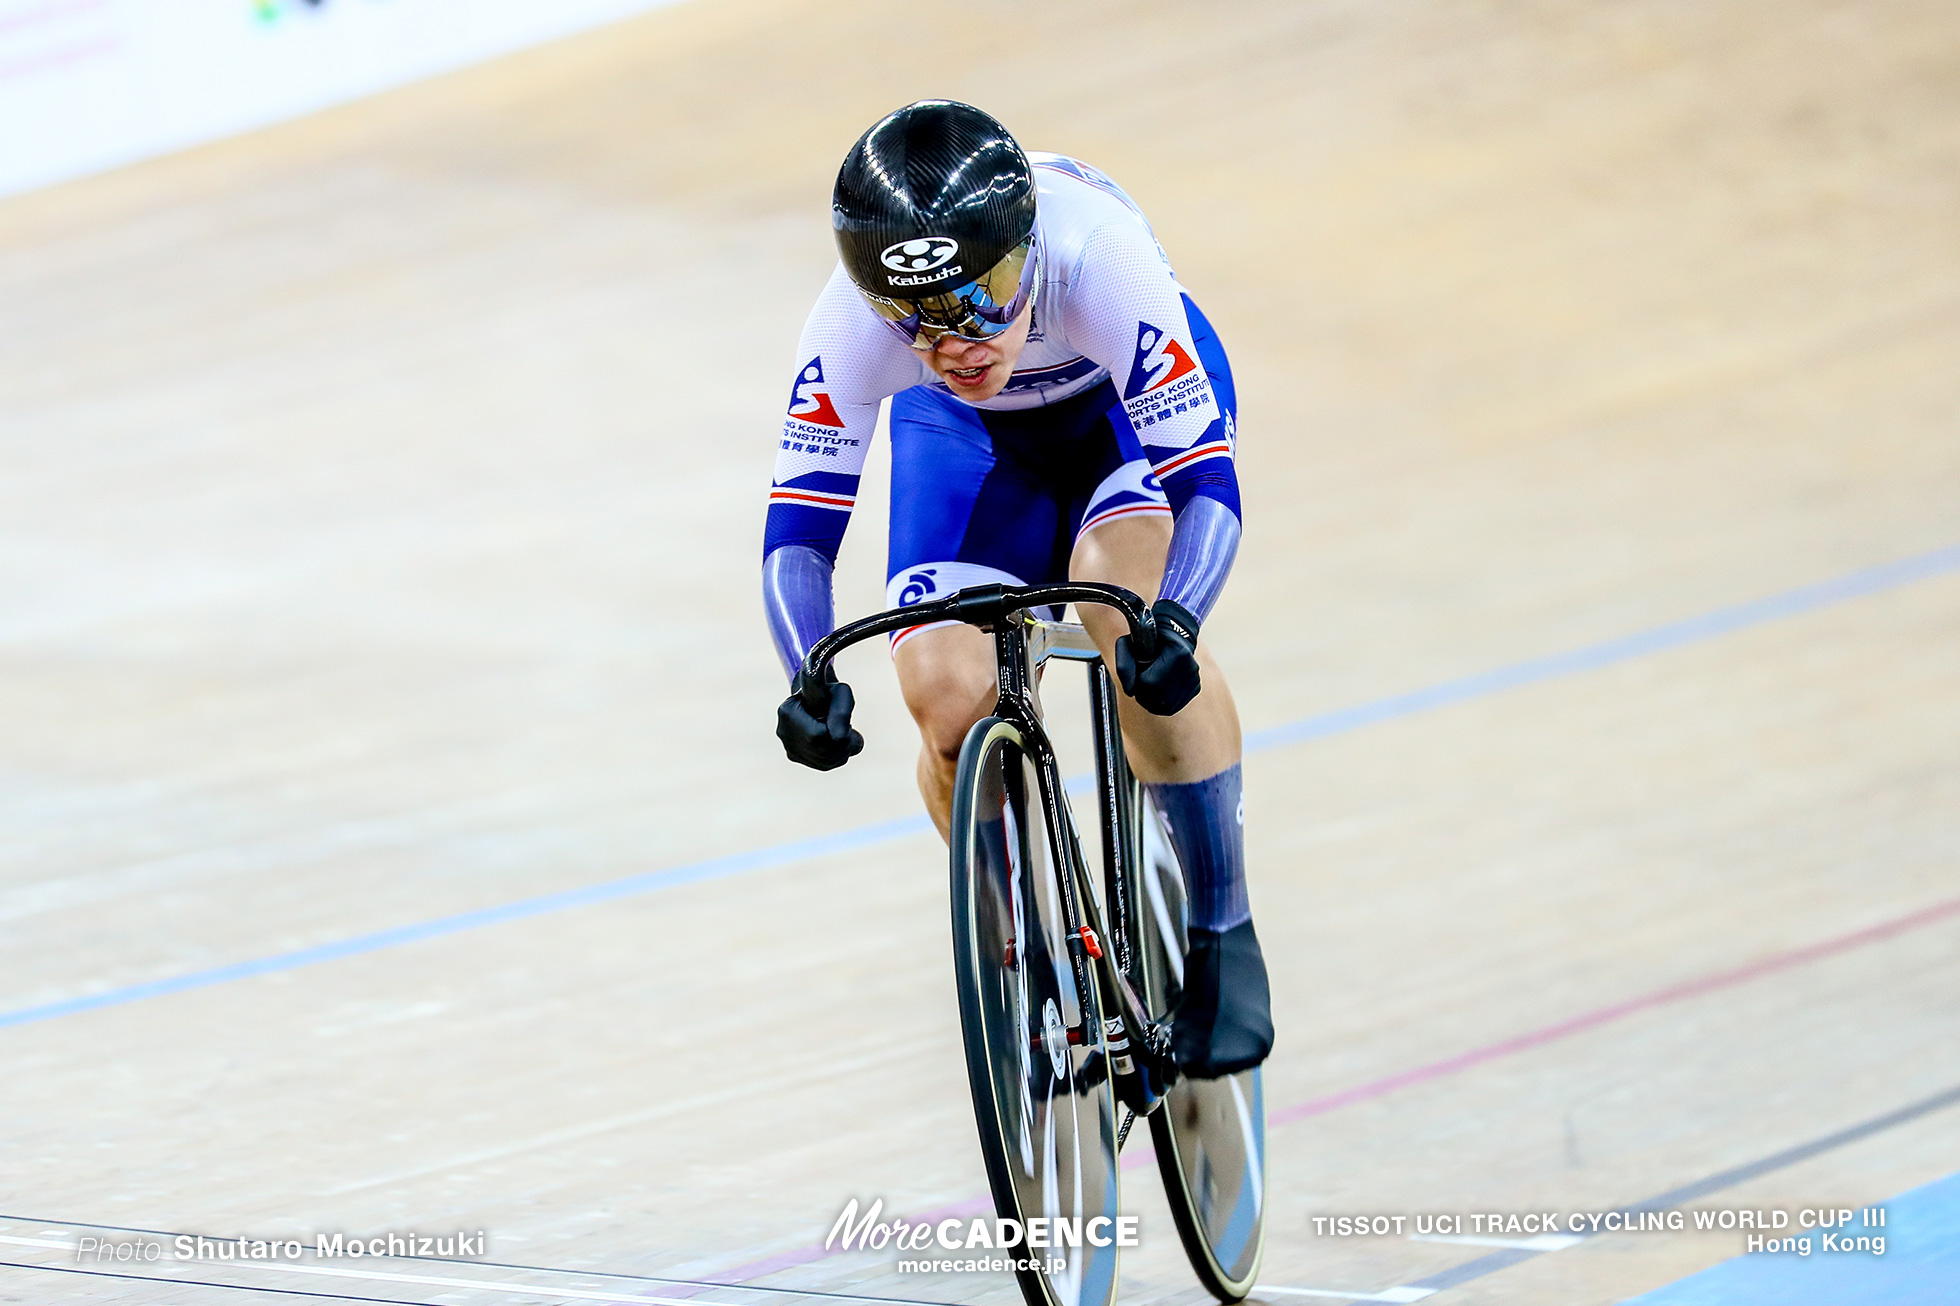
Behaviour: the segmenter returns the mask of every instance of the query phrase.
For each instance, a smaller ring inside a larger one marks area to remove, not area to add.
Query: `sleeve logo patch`
[[[1149,323],[1139,322],[1137,341],[1132,365],[1123,396],[1126,402],[1147,394],[1155,393],[1196,372],[1196,365],[1181,345],[1167,333]]]
[[[845,424],[838,414],[824,384],[824,376],[820,356],[816,356],[803,366],[793,387],[787,414],[792,421],[814,426],[842,429]]]
[[[1179,421],[1179,431],[1188,431],[1194,419],[1181,416],[1188,413],[1195,415],[1195,430],[1202,430],[1215,416],[1213,399],[1206,375],[1174,337],[1149,323],[1139,322],[1136,348],[1123,397],[1132,425],[1140,431],[1161,422]]]

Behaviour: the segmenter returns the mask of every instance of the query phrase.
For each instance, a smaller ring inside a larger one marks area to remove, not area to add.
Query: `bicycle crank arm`
[[[1146,1019],[1125,978],[1114,967],[1105,963],[1103,967],[1104,991],[1113,994],[1118,1012],[1104,1018],[1104,1034],[1119,1099],[1139,1116],[1154,1112],[1179,1076],[1167,1027]]]
[[[1091,923],[1076,932],[1070,943],[1083,949],[1091,964],[1098,968],[1099,987],[1111,999],[1116,1011],[1104,1018],[1104,1036],[1119,1098],[1139,1116],[1153,1113],[1178,1077],[1168,1026],[1151,1020],[1128,980],[1107,950],[1099,945],[1098,936],[1103,934],[1100,907],[1091,893],[1080,895]]]

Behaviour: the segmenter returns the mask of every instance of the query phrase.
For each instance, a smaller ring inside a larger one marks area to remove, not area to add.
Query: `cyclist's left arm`
[[[1236,433],[1232,418],[1219,401],[1199,355],[1184,296],[1154,239],[1142,224],[1111,223],[1092,234],[1071,277],[1063,327],[1070,343],[1107,369],[1173,510],[1175,526],[1160,599],[1175,602],[1202,621],[1215,603],[1234,560],[1242,528],[1240,498],[1234,463]]]

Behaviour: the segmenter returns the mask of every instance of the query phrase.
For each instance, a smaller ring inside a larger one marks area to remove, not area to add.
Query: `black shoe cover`
[[[1253,925],[1249,920],[1222,932],[1195,927],[1189,930],[1189,947],[1185,960],[1183,995],[1173,1018],[1173,1047],[1179,1067],[1187,1077],[1209,1079],[1230,1075],[1261,1063],[1271,1050],[1273,1036],[1268,975]]]

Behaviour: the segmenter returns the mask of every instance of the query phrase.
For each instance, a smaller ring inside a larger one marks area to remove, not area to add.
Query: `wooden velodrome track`
[[[913,739],[882,651],[851,660],[867,753],[827,777],[788,766],[770,733],[780,686],[755,597],[761,507],[797,329],[832,260],[824,206],[837,159],[876,115],[927,93],[979,102],[1034,146],[1080,154],[1131,189],[1234,355],[1241,393],[1247,546],[1210,632],[1257,743],[1246,770],[1254,898],[1277,990],[1267,1284],[1373,1294],[1478,1261],[1489,1247],[1314,1236],[1314,1215],[1609,1209],[1668,1193],[1928,1100],[1960,1083],[1960,192],[1960,11],[1945,3],[1321,4],[909,6],[703,0],[296,123],[0,204],[1,724],[2,1260],[0,1301],[249,1302],[304,1290],[413,1302],[620,1300],[686,1291],[606,1274],[723,1278],[940,1301],[1016,1299],[1004,1276],[896,1276],[892,1256],[806,1257],[851,1196],[906,1214],[969,1208],[982,1192],[951,991],[941,846],[914,821]],[[490,1258],[550,1272],[369,1261],[359,1281],[206,1266],[142,1268],[170,1285],[64,1273],[83,1225],[236,1235],[488,1230]],[[1960,1109],[1926,1110],[1709,1192],[1703,1206],[1867,1205],[1960,1168]],[[1615,1302],[1742,1252],[1740,1234],[1616,1235],[1462,1277],[1437,1303]],[[1126,1301],[1200,1301],[1147,1168],[1125,1188],[1146,1240],[1125,1262]],[[876,462],[841,566],[840,613],[880,604],[884,463]],[[1797,596],[1560,664],[1531,663],[1795,591]],[[672,868],[624,894],[549,911],[535,899]],[[1522,664],[1525,670],[1411,700],[1395,696]],[[451,1272],[526,1288],[413,1284]],[[506,920],[426,923],[527,901]]]

